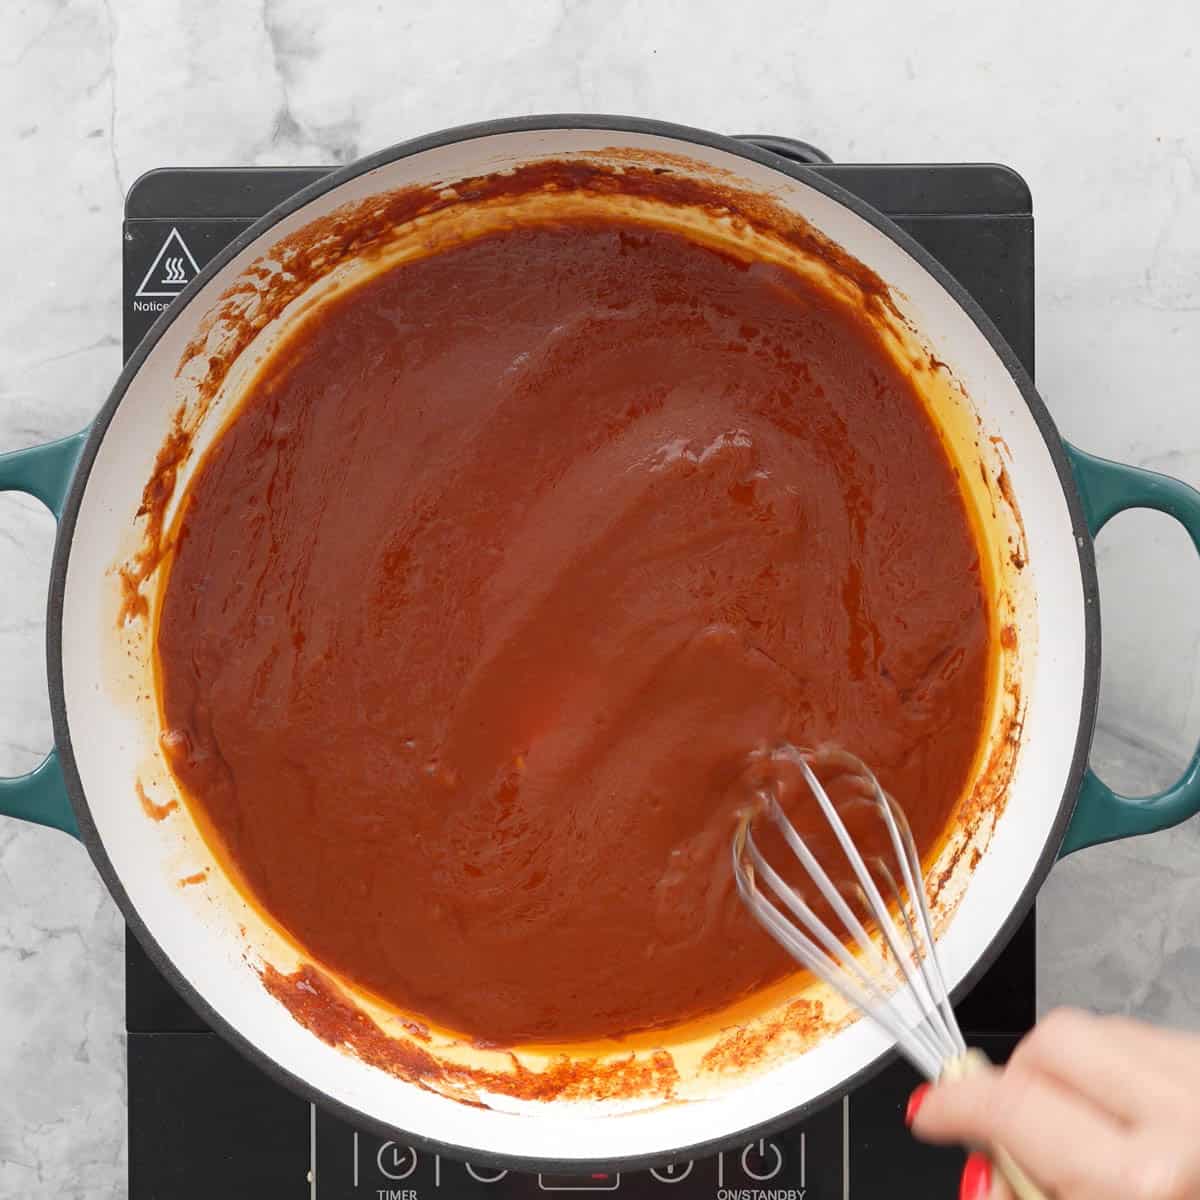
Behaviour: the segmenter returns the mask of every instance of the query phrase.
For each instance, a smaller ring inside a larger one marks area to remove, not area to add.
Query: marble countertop
[[[1038,382],[1064,434],[1087,449],[1200,482],[1200,21],[1190,0],[1163,0],[1152,7],[1024,3],[993,6],[911,2],[901,10],[883,1],[794,5],[758,0],[733,11],[713,0],[678,7],[627,0],[548,0],[333,4],[325,0],[170,0],[28,0],[0,17],[0,143],[7,168],[0,236],[0,452],[79,430],[97,410],[120,367],[120,222],[123,194],[139,173],[158,165],[334,164],[425,131],[482,118],[541,110],[645,114],[729,132],[773,132],[809,139],[844,161],[998,160],[1015,166],[1032,185],[1037,223]],[[0,820],[0,1196],[106,1198],[125,1195],[122,923],[81,848],[61,834]],[[1040,1005],[1070,1001],[1200,1028],[1200,823],[1167,834],[1082,854],[1054,869],[1040,903]],[[1200,731],[1200,569],[1181,531],[1164,518],[1135,514],[1119,518],[1098,542],[1106,655],[1096,761],[1110,783],[1146,792],[1175,777]],[[29,770],[51,744],[42,644],[52,519],[23,497],[0,496],[0,773]]]

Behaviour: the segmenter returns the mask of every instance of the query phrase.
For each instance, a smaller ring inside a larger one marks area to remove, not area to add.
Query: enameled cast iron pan
[[[214,404],[201,414],[207,357],[225,327],[201,328],[228,289],[275,245],[343,206],[422,185],[448,184],[546,159],[579,159],[620,170],[656,162],[677,175],[763,203],[816,229],[888,283],[909,336],[947,365],[929,399],[951,451],[979,477],[978,506],[995,511],[985,526],[1003,609],[1018,636],[988,733],[1001,783],[947,853],[950,884],[939,894],[942,958],[958,995],[983,972],[1021,920],[1057,856],[1094,843],[1165,828],[1200,809],[1200,757],[1171,790],[1136,802],[1113,794],[1087,767],[1099,680],[1100,628],[1092,538],[1118,511],[1147,506],[1177,518],[1200,547],[1200,494],[1174,479],[1090,457],[1063,442],[1026,373],[980,308],[930,256],[880,213],[808,170],[751,145],[697,130],[630,118],[559,116],[495,122],[440,133],[386,150],[325,177],[263,218],[200,272],[136,350],[92,426],[72,438],[0,457],[0,488],[36,495],[59,519],[49,594],[47,652],[56,747],[36,772],[0,782],[0,812],[58,828],[82,839],[130,926],[166,977],[212,1026],[267,1072],[351,1122],[481,1163],[570,1172],[600,1165],[626,1169],[711,1152],[781,1125],[843,1090],[877,1066],[890,1047],[865,1021],[776,1046],[744,1069],[705,1073],[695,1048],[659,1041],[681,1064],[673,1103],[651,1088],[644,1095],[517,1102],[501,1088],[478,1106],[380,1070],[307,1032],[263,989],[257,968],[267,961],[288,969],[298,956],[226,883],[183,807],[168,821],[149,821],[134,788],[139,782],[161,799],[170,782],[158,754],[152,704],[146,705],[150,638],[135,627],[117,633],[120,564],[137,548],[142,491],[180,406],[194,417],[196,450],[211,441],[236,389],[239,368],[258,360],[288,321],[287,309],[241,351]],[[208,867],[214,882],[202,899],[176,885],[181,874]],[[176,375],[199,335],[207,350]],[[362,267],[351,256],[333,263],[344,275]],[[535,1072],[548,1062],[532,1051],[521,1059]],[[311,300],[329,280],[316,279],[303,299]]]

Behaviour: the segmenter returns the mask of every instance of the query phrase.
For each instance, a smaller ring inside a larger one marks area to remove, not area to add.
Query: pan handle
[[[1086,771],[1075,810],[1060,851],[1060,857],[1087,846],[1169,828],[1200,812],[1200,744],[1177,783],[1156,795],[1134,798],[1121,796],[1104,784],[1090,767]],[[1094,538],[1112,517],[1131,508],[1154,509],[1175,518],[1185,529],[1200,554],[1200,492],[1181,481],[1165,475],[1095,457],[1069,445],[1066,449],[1076,478],[1090,532]]]
[[[791,161],[805,165],[833,164],[833,159],[829,154],[810,143],[793,138],[775,135],[744,134],[736,135],[736,139],[746,142]]]
[[[54,442],[0,455],[0,492],[19,491],[39,499],[59,519],[86,435],[86,431]],[[68,796],[56,748],[52,749],[40,765],[27,775],[13,778],[0,778],[0,815],[19,818],[58,829],[78,837],[78,828]]]

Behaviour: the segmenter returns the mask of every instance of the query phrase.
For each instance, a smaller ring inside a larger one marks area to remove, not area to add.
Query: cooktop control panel
[[[560,1173],[524,1174],[423,1153],[403,1144],[332,1127],[324,1134],[318,1117],[318,1170],[322,1196],[376,1197],[380,1200],[431,1200],[439,1194],[497,1200],[541,1194],[593,1194],[618,1193],[624,1196],[660,1195],[663,1199],[690,1197],[716,1197],[720,1200],[799,1200],[819,1196],[842,1197],[844,1104],[837,1103],[811,1120],[769,1138],[760,1138],[732,1151],[694,1161],[685,1159],[647,1172],[594,1171],[584,1175]]]

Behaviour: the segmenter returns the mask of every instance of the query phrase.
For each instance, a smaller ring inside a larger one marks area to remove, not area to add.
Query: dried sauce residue
[[[178,884],[181,888],[184,887],[197,885],[206,882],[206,874],[203,870],[186,876],[178,880]]]
[[[995,721],[986,760],[977,773],[975,787],[956,815],[953,848],[936,876],[925,881],[931,899],[941,895],[957,871],[965,852],[971,872],[976,869],[1004,810],[1008,796],[1008,784],[1012,777],[1021,743],[1026,707],[1021,685],[1018,631],[1015,624],[1006,623],[1000,627],[998,639],[1003,651],[999,665],[1001,710]],[[935,935],[940,937],[957,907],[956,903],[941,906],[935,914]]]
[[[166,510],[174,493],[179,469],[190,454],[192,434],[184,427],[181,415],[177,414],[171,432],[158,451],[150,479],[145,485],[136,517],[145,520],[140,549],[118,569],[122,596],[117,621],[119,628],[131,620],[148,618],[148,601],[142,589],[145,582],[154,572],[165,554],[164,527]]]
[[[1010,561],[1015,569],[1022,570],[1028,561],[1026,533],[1022,516],[1013,491],[1011,480],[1006,467],[1002,463],[996,481],[1000,494],[1008,507],[1017,526],[1018,532],[1017,541],[1010,554]]]
[[[698,210],[715,220],[729,220],[735,227],[751,225],[824,264],[860,289],[865,310],[903,319],[886,281],[802,218],[772,200],[732,187],[673,174],[642,165],[611,166],[589,161],[545,160],[521,166],[508,173],[469,177],[449,185],[421,186],[393,191],[340,207],[278,242],[221,296],[218,307],[184,351],[177,375],[197,360],[207,360],[205,374],[199,385],[201,402],[213,399],[229,368],[254,337],[317,280],[350,259],[370,261],[388,246],[398,227],[459,205],[472,206],[494,201],[506,202],[539,194],[642,198],[670,207]],[[231,327],[218,352],[209,343],[210,331],[222,322]],[[638,151],[638,159],[661,158],[663,162],[680,164],[685,160]]]
[[[818,1001],[801,998],[789,1003],[779,1015],[767,1021],[747,1026],[734,1027],[724,1031],[701,1058],[701,1071],[716,1073],[737,1073],[764,1063],[780,1040],[798,1041],[800,1049],[806,1049],[844,1025],[831,1026],[827,1021],[823,1005]]]
[[[512,1071],[488,1070],[447,1061],[405,1039],[389,1035],[313,965],[305,963],[288,975],[267,963],[258,970],[266,990],[288,1010],[296,1021],[326,1044],[350,1052],[369,1065],[429,1090],[452,1095],[457,1101],[478,1104],[478,1093],[504,1094],[523,1100],[589,1100],[653,1096],[671,1098],[680,1076],[671,1055],[663,1049],[640,1057],[634,1054],[611,1061],[575,1060],[564,1054],[552,1059],[543,1070],[533,1071],[511,1054]]]
[[[178,800],[173,798],[163,803],[157,803],[149,797],[140,780],[135,780],[135,790],[144,813],[153,821],[160,822],[178,808]]]

